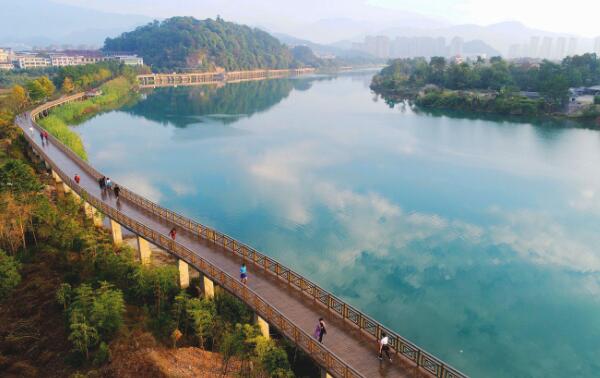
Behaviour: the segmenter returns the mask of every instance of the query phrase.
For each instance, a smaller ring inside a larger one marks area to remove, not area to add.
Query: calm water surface
[[[470,375],[485,377],[598,377],[600,345],[600,132],[558,125],[467,119],[418,113],[402,105],[391,109],[368,90],[370,74],[358,75],[275,80],[227,85],[219,88],[204,87],[157,89],[133,106],[98,116],[77,127],[83,138],[92,164],[118,181],[163,204],[233,236],[282,261]]]

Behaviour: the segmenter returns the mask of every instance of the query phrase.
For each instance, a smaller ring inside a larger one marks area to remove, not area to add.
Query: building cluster
[[[367,36],[363,43],[353,43],[353,49],[365,52],[382,59],[388,59],[418,57],[430,58],[435,56],[450,57],[461,60],[475,59],[478,57],[486,58],[486,52],[470,52],[468,53],[464,51],[464,39],[460,37],[454,37],[449,42],[443,37],[396,37],[394,40],[386,36]]]
[[[128,65],[143,65],[143,58],[136,55],[124,54],[104,54],[97,50],[78,50],[58,51],[36,52],[15,52],[8,48],[0,48],[0,69],[10,70],[11,69],[22,69],[52,67],[59,67],[83,65],[96,63],[104,61],[118,61]]]
[[[532,36],[528,43],[511,45],[508,52],[508,58],[526,57],[553,60],[561,60],[568,56],[572,56],[579,53],[579,39],[575,37],[567,37],[561,36],[556,38],[549,36],[542,37],[538,36]],[[600,55],[600,36],[594,39],[593,53]]]

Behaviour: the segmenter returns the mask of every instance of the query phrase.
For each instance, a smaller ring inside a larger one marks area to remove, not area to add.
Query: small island
[[[372,79],[371,89],[381,96],[392,106],[398,102],[408,101],[420,108],[429,109],[443,109],[507,115],[523,115],[527,116],[548,115],[566,116],[574,118],[598,118],[600,113],[600,59],[594,54],[585,54],[580,56],[567,57],[560,64],[546,60],[537,62],[527,60],[510,62],[496,56],[488,60],[479,58],[471,62],[462,62],[459,58],[449,61],[442,57],[433,57],[428,61],[424,58],[397,59],[393,61]]]

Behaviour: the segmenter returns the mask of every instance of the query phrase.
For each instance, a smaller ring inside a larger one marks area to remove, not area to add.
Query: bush
[[[110,351],[108,346],[105,342],[101,342],[96,353],[94,358],[93,363],[96,366],[100,366],[109,361],[111,357]]]
[[[21,277],[19,271],[21,264],[15,259],[11,256],[7,255],[4,251],[0,250],[0,300],[6,298],[12,291],[21,281]]]
[[[599,105],[600,105],[600,95],[596,95],[594,98],[594,104]]]
[[[253,319],[253,313],[245,304],[235,297],[225,292],[220,292],[215,296],[214,300],[217,313],[223,321],[232,324],[252,323]]]

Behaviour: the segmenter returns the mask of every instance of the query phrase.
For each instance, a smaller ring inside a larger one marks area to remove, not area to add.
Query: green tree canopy
[[[207,69],[217,66],[230,70],[265,68],[287,68],[292,65],[293,59],[289,49],[275,38],[262,30],[217,19],[198,20],[192,17],[174,17],[161,21],[155,21],[115,38],[107,38],[103,47],[105,51],[121,52],[125,51],[141,55],[146,63],[158,70],[191,69]]]
[[[41,190],[42,186],[33,173],[31,168],[21,160],[9,159],[5,164],[0,167],[0,192],[9,192],[17,195],[27,193],[35,192]]]

